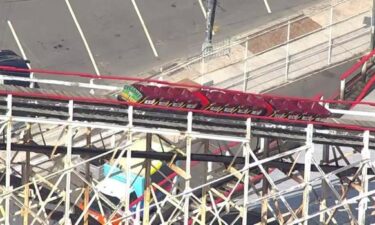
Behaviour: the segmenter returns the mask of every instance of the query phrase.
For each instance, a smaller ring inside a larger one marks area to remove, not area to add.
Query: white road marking
[[[158,54],[152,40],[147,28],[142,17],[137,5],[135,1],[136,0],[132,0],[132,3],[136,12],[138,16],[145,33],[148,40],[151,48],[155,57],[158,57]]]
[[[72,17],[80,35],[87,51],[90,58],[92,64],[94,68],[96,75],[100,76],[100,73],[95,60],[92,53],[90,48],[88,44],[84,34],[72,8],[70,3],[69,0],[65,0],[67,6]]]
[[[269,13],[273,13],[272,12],[268,3],[268,0],[263,0],[265,5],[267,9],[268,14]]]
[[[203,0],[198,0],[200,7],[204,16],[204,18],[207,18],[207,13],[202,1]]]
[[[7,21],[7,22],[13,36],[21,53],[21,55],[24,60],[28,60],[25,53],[23,48],[12,24],[10,20]],[[34,78],[34,74],[32,71],[30,74],[30,78],[32,79]],[[30,88],[33,88],[34,86],[34,82],[30,82]],[[31,67],[30,63],[26,63],[29,69],[31,69]]]

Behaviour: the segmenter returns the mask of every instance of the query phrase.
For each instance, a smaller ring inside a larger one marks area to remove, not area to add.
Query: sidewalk
[[[351,0],[342,2],[332,8],[325,5],[318,5],[304,11],[298,15],[294,15],[290,20],[271,25],[267,29],[233,38],[230,42],[231,46],[218,51],[212,56],[207,57],[203,60],[198,56],[185,62],[179,62],[184,66],[175,66],[151,77],[171,81],[177,81],[188,78],[202,84],[239,90],[244,90],[244,81],[245,75],[248,79],[246,86],[246,91],[259,92],[289,82],[306,75],[334,65],[338,63],[352,59],[370,49],[371,31],[371,26],[363,21],[371,21],[371,10],[372,4],[370,0]],[[214,46],[214,52],[218,48]]]

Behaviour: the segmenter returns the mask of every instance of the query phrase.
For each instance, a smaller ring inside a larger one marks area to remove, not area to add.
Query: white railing
[[[180,60],[166,69],[161,68],[161,72],[151,77],[166,80],[176,81],[186,78],[194,79],[202,84],[209,83],[215,86],[243,90],[259,91],[288,82],[323,68],[328,67],[353,58],[366,52],[371,48],[372,28],[373,24],[367,24],[363,21],[372,21],[372,6],[369,0],[358,2],[354,0],[346,0],[312,13],[290,19],[255,34],[247,34],[237,38],[232,38],[226,47],[214,48],[210,53],[193,57],[185,61]],[[255,51],[251,49],[254,43],[268,36],[278,36],[283,35],[281,39]],[[312,28],[301,29],[305,25]]]

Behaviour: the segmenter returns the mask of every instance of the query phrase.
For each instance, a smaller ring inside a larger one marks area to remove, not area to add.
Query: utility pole
[[[202,46],[202,52],[205,53],[212,49],[212,43],[213,29],[215,18],[215,14],[217,2],[217,0],[207,0],[207,4],[206,31],[205,40]]]

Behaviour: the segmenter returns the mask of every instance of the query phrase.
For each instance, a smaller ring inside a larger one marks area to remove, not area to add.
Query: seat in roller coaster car
[[[200,102],[198,98],[192,93],[187,89],[171,87],[162,87],[161,86],[159,95],[160,93],[159,105],[167,106],[180,107],[184,107],[192,109],[196,109],[200,106]]]
[[[167,101],[170,106],[179,108],[183,107],[191,109],[195,109],[199,107],[200,107],[200,100],[192,93],[187,89],[170,87],[162,87],[161,90],[161,97],[159,101],[159,105],[167,105]]]
[[[237,113],[242,114],[250,114],[254,107],[252,101],[247,101],[248,95],[240,93],[239,93],[233,96],[233,104],[236,105],[237,105]]]
[[[235,99],[233,98],[235,98],[237,94],[231,93],[226,93],[225,98],[225,102],[226,100],[223,110],[223,112],[228,113],[234,113],[237,109],[239,105],[240,104],[236,104]]]
[[[230,103],[230,99],[226,93],[219,91],[215,91],[206,91],[202,92],[207,98],[209,100],[210,104],[207,108],[208,110],[216,112],[219,112],[223,110],[225,106],[226,105]]]
[[[299,119],[304,113],[306,109],[304,108],[299,107],[299,102],[298,100],[286,99],[283,104],[284,107],[289,111],[288,116],[289,119]]]
[[[134,84],[133,86],[137,88],[143,95],[144,96],[143,103],[152,105],[156,104],[160,97],[160,88],[156,86],[143,85],[139,84]]]
[[[286,117],[286,116],[292,119],[296,119],[302,112],[300,108],[298,108],[297,104],[299,103],[295,100],[291,100],[279,98],[268,98],[269,105],[270,103],[272,107],[273,107],[275,116],[278,117]]]
[[[207,101],[207,99],[199,92],[192,92],[187,89],[182,89],[181,95],[176,99],[180,99],[178,100],[183,101],[186,103],[185,108],[192,109],[196,109],[206,105],[205,101]]]
[[[330,116],[331,114],[329,110],[328,110],[317,102],[309,101],[302,101],[298,103],[304,108],[305,112],[304,117],[306,117],[302,119],[310,119],[310,120],[314,118],[326,118]]]
[[[274,116],[275,116],[279,117],[284,116],[289,112],[288,110],[283,103],[284,103],[284,100],[279,98],[267,98],[268,103],[273,107],[274,111]]]
[[[160,87],[159,90],[160,90],[159,95],[159,100],[158,105],[165,106],[167,106],[171,105],[174,99],[174,96],[178,95],[179,93],[177,89],[169,87]]]
[[[309,101],[300,101],[298,103],[298,107],[301,109],[302,113],[302,119],[305,120],[312,120],[317,116],[318,112],[312,108],[313,104],[313,102]]]
[[[271,115],[273,111],[272,106],[267,103],[263,97],[262,99],[262,97],[250,94],[248,94],[247,97],[246,101],[252,105],[252,110],[251,114],[256,115],[262,116],[266,116]]]
[[[316,111],[317,116],[321,118],[327,118],[331,116],[331,112],[323,106],[318,103],[319,102],[314,102],[312,106],[312,109],[315,113]]]

